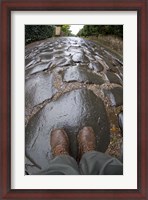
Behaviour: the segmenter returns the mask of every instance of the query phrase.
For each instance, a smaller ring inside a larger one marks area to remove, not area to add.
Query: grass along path
[[[95,42],[109,51],[114,55],[120,60],[123,62],[123,40],[120,38],[113,36],[103,36],[101,35],[97,37],[95,36],[90,36],[84,39],[90,40]]]

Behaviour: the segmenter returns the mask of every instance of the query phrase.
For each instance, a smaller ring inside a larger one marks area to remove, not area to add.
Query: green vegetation
[[[115,55],[121,60],[122,60],[123,54],[123,26],[121,25],[84,25],[84,27],[78,32],[77,36],[82,37],[83,37],[86,39],[93,41],[97,43],[101,46],[107,49]]]
[[[54,33],[54,26],[52,25],[53,26],[47,25],[25,25],[25,44],[27,44],[32,43],[32,42],[41,40],[52,37]]]
[[[25,25],[25,45],[26,45],[33,42],[46,39],[47,38],[54,37],[55,35],[55,29],[56,25]],[[70,26],[71,25],[59,25],[57,26],[61,26],[61,32],[60,36],[75,36],[71,33]]]
[[[77,35],[81,37],[81,36],[83,37],[92,36],[107,35],[114,35],[122,38],[123,36],[123,26],[121,25],[84,25],[84,27],[79,31]]]
[[[61,29],[63,37],[64,36],[72,36],[71,30],[70,29],[70,25],[62,25]]]
[[[106,49],[120,60],[123,61],[123,42],[122,38],[114,36],[108,35],[101,35],[97,37],[96,36],[92,36],[85,38],[85,39],[93,41]]]

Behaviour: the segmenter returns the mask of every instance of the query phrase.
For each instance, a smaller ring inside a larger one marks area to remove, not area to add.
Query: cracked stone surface
[[[76,136],[79,130],[85,126],[92,126],[96,134],[97,144],[97,150],[107,153],[115,157],[120,157],[120,146],[122,142],[121,114],[123,111],[123,91],[122,87],[123,77],[123,66],[121,61],[119,60],[106,49],[93,42],[77,37],[61,37],[57,38],[52,38],[27,45],[25,49],[25,120],[26,124],[25,133],[25,153],[26,157],[25,162],[25,168],[28,174],[34,174],[48,167],[50,158],[52,159],[50,144],[50,134],[52,129],[57,128],[63,128],[67,131],[70,141],[71,153],[76,159],[78,147],[77,147]]]

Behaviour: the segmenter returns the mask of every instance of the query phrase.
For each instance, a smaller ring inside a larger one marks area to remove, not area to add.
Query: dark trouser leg
[[[50,161],[48,169],[43,171],[38,174],[42,175],[78,175],[80,174],[79,171],[78,165],[75,159],[72,157],[68,155],[59,155],[61,156],[57,156],[52,160]]]
[[[103,153],[95,151],[91,151],[84,154],[83,155],[81,160],[79,164],[80,172],[83,175],[122,175],[123,173],[123,164],[118,160],[117,159]]]

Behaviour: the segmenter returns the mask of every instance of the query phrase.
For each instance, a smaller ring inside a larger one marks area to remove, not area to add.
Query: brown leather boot
[[[77,136],[78,144],[79,149],[78,160],[80,160],[83,154],[89,151],[92,151],[96,149],[96,139],[95,134],[92,128],[90,127],[85,127],[81,130],[80,131]]]
[[[51,137],[50,142],[51,146],[51,150],[54,157],[56,156],[63,155],[69,155],[69,141],[68,137],[66,133],[63,129],[55,129],[57,130],[53,130],[51,133]]]

